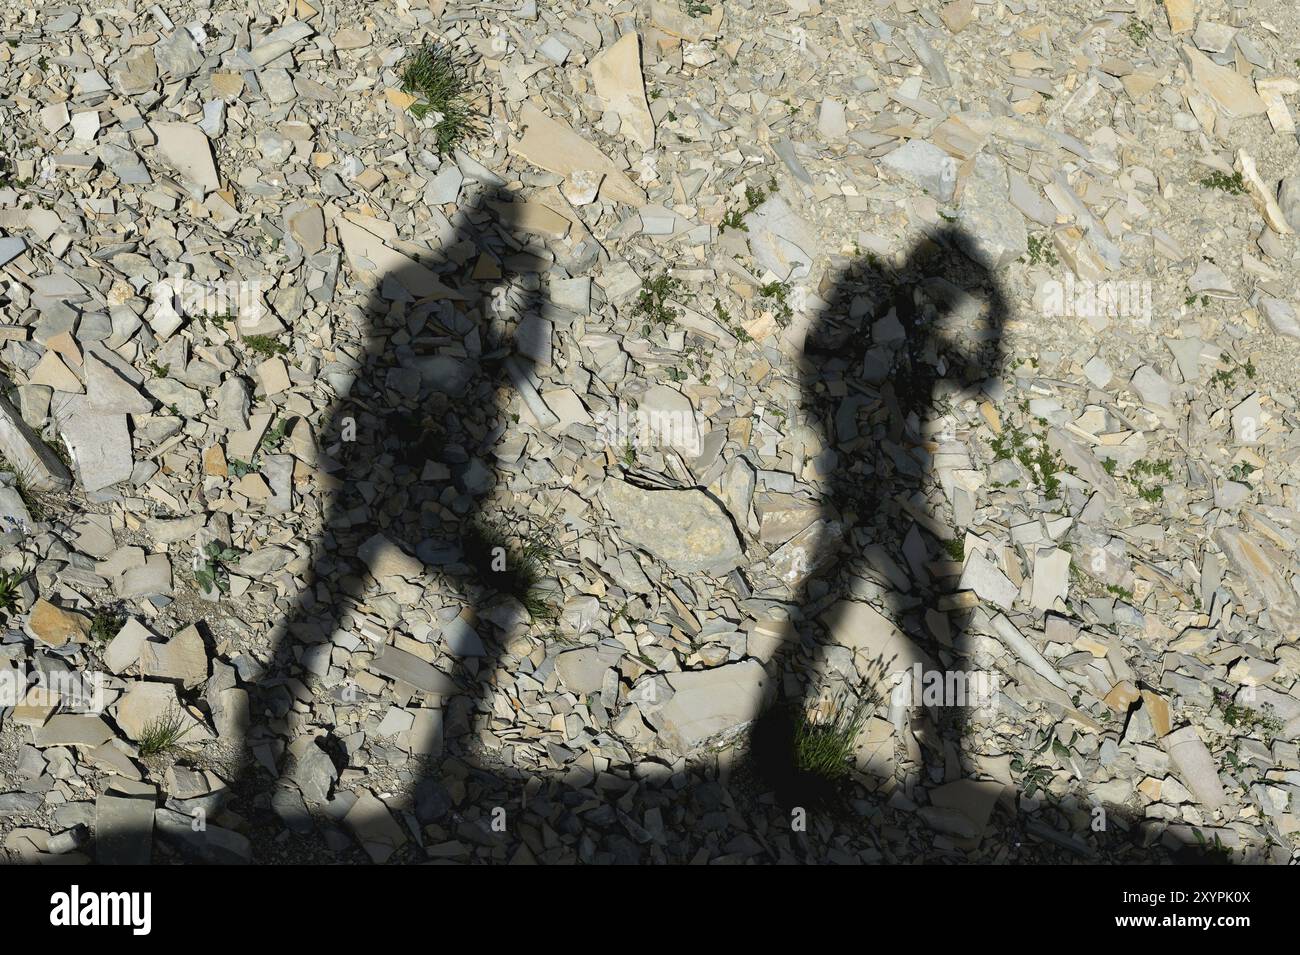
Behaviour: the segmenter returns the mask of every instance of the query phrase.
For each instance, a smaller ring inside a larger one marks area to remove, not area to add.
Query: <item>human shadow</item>
[[[338,310],[365,345],[364,354],[321,370],[343,385],[336,402],[314,423],[317,491],[323,498],[321,534],[314,542],[307,578],[289,615],[276,625],[262,671],[249,682],[249,722],[241,771],[232,788],[240,812],[265,835],[279,828],[309,837],[319,822],[340,815],[333,784],[358,754],[351,736],[364,728],[357,716],[387,679],[397,706],[415,709],[422,725],[378,731],[413,741],[412,750],[431,759],[441,755],[445,714],[457,710],[445,729],[466,728],[478,678],[493,674],[502,643],[481,637],[472,617],[461,627],[458,610],[482,606],[499,595],[467,561],[466,551],[486,512],[510,516],[493,503],[502,476],[495,453],[507,427],[508,395],[531,387],[532,361],[514,348],[521,324],[544,325],[539,287],[543,270],[564,271],[544,245],[504,225],[519,208],[499,183],[465,179],[459,208],[423,261],[408,259],[386,269],[361,255],[348,257],[362,284],[353,303]],[[357,680],[329,661],[340,650],[370,665]],[[308,701],[326,705],[327,722],[303,726]],[[398,779],[398,784],[414,793],[418,779]],[[442,639],[453,622],[459,637]]]
[[[810,327],[800,375],[803,419],[822,437],[817,507],[824,525],[840,530],[812,539],[804,573],[781,597],[799,632],[768,660],[768,673],[782,689],[777,706],[756,715],[745,760],[731,783],[691,764],[670,774],[661,787],[632,773],[516,766],[483,752],[484,705],[515,706],[498,685],[503,667],[534,678],[546,667],[507,646],[529,627],[528,612],[467,559],[467,546],[484,515],[510,517],[493,494],[531,466],[530,445],[513,445],[503,468],[500,446],[516,413],[535,431],[555,427],[530,391],[542,315],[571,320],[546,299],[544,280],[579,275],[579,264],[557,262],[545,244],[514,232],[519,210],[498,185],[466,180],[467,194],[443,245],[427,258],[383,271],[352,262],[367,282],[344,320],[360,323],[365,353],[321,370],[346,386],[317,425],[316,478],[325,497],[322,534],[314,542],[306,583],[247,687],[251,701],[245,760],[229,791],[256,856],[358,861],[366,858],[339,828],[356,805],[345,792],[349,782],[392,792],[410,831],[426,825],[499,858],[548,858],[535,834],[550,828],[576,837],[594,823],[607,827],[602,851],[579,838],[579,861],[636,862],[686,858],[713,834],[697,822],[736,814],[763,827],[789,825],[789,806],[826,810],[833,831],[883,805],[881,793],[853,799],[800,765],[794,738],[799,719],[831,690],[862,692],[864,676],[818,628],[818,619],[843,599],[871,600],[937,667],[969,670],[965,619],[951,619],[941,601],[955,590],[954,568],[942,565],[942,521],[925,495],[936,449],[927,421],[937,399],[966,400],[1001,372],[1000,332],[1007,303],[994,277],[963,252],[969,241],[954,229],[938,229],[916,245],[896,268],[864,256],[839,272]],[[948,779],[961,772],[962,707],[957,706],[927,748]],[[784,841],[770,855],[783,861],[823,861],[826,844],[800,837]],[[385,690],[399,711],[390,727],[363,722],[364,705]],[[381,835],[399,824],[371,805]],[[409,839],[402,849],[372,858],[414,859]],[[404,737],[403,752],[390,751],[385,733]],[[493,824],[503,806],[512,821],[504,831]],[[418,770],[394,769],[413,751]]]
[[[954,429],[953,405],[982,397],[981,385],[998,381],[1003,365],[1001,336],[1008,305],[997,278],[971,255],[972,239],[954,227],[942,227],[922,236],[896,266],[871,255],[842,266],[824,306],[811,318],[800,363],[801,409],[819,439],[807,469],[820,493],[818,520],[784,546],[801,559],[780,578],[796,601],[793,633],[777,656],[782,689],[797,683],[757,722],[751,737],[752,768],[773,788],[782,806],[827,809],[836,796],[835,782],[813,764],[799,733],[844,716],[857,702],[865,712],[888,709],[901,731],[906,712],[923,719],[921,683],[913,679],[913,665],[964,691],[951,699],[931,695],[932,739],[941,766],[964,731],[969,712],[994,701],[972,692],[982,676],[970,666],[969,612],[949,611],[943,601],[955,593],[960,567],[944,544],[962,536],[927,493],[936,479],[934,460],[940,450],[959,456],[969,451]],[[868,600],[883,607],[883,616],[859,604]]]

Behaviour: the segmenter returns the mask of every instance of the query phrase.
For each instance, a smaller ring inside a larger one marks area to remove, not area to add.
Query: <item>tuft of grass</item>
[[[50,512],[43,494],[35,489],[33,485],[31,468],[24,469],[10,463],[4,458],[0,456],[0,470],[7,470],[13,474],[13,486],[18,493],[23,503],[34,522],[41,523],[48,519]]]
[[[465,559],[485,584],[498,592],[510,595],[521,603],[534,621],[554,621],[559,613],[551,601],[556,592],[543,583],[550,574],[553,563],[559,551],[559,544],[549,523],[530,519],[515,523],[512,531],[507,531],[503,521],[480,518],[472,524],[463,541]]]
[[[1160,483],[1148,485],[1144,483],[1145,478],[1168,483],[1173,480],[1172,460],[1161,459],[1156,461],[1139,460],[1135,462],[1126,477],[1140,498],[1148,503],[1157,504],[1163,500],[1164,488]]]
[[[1007,425],[1004,433],[993,437],[989,443],[996,461],[1014,458],[1042,488],[1046,497],[1052,499],[1060,499],[1062,482],[1058,476],[1060,473],[1075,474],[1075,468],[1065,464],[1060,454],[1050,448],[1044,435],[1034,435],[1016,426],[1008,415]],[[1025,418],[1029,418],[1029,402],[1022,399],[1017,406]],[[1047,420],[1037,417],[1036,422],[1040,428],[1047,428]]]
[[[177,745],[186,732],[187,722],[179,710],[173,708],[147,725],[143,730],[139,744],[139,753],[141,757],[147,758],[163,754]]]
[[[964,537],[958,536],[948,540],[941,541],[941,545],[951,561],[960,562],[964,560]]]
[[[794,757],[796,770],[833,782],[842,778],[849,772],[849,763],[856,739],[879,699],[873,692],[867,692],[852,699],[847,695],[838,696],[833,702],[830,715],[815,719],[806,709],[798,715],[794,731]]]
[[[15,613],[18,609],[20,594],[19,587],[24,576],[21,571],[12,570],[8,571],[0,571],[0,613],[7,615]]]
[[[434,129],[439,156],[448,153],[474,131],[475,118],[469,102],[471,86],[466,66],[452,50],[440,43],[426,42],[405,61],[401,73],[401,90],[419,99],[408,108],[417,119],[423,119],[432,112],[440,117]]]

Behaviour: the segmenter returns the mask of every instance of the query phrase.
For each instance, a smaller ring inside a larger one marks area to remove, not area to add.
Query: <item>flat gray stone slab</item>
[[[125,797],[110,795],[101,795],[96,799],[95,826],[96,861],[102,865],[147,865],[151,860],[155,801],[145,797]]]

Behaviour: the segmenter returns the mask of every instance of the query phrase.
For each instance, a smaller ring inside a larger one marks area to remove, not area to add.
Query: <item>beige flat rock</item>
[[[158,140],[154,152],[161,161],[179,173],[188,181],[202,188],[205,194],[220,189],[220,181],[207,135],[198,126],[187,123],[154,123],[151,127]]]
[[[577,134],[566,124],[548,116],[531,102],[524,102],[518,120],[524,134],[511,144],[511,151],[545,170],[567,176],[582,169],[604,174],[600,189],[601,196],[638,207],[646,203],[646,195],[616,165],[595,146]]]
[[[434,272],[388,246],[382,239],[356,224],[340,219],[336,224],[339,237],[352,268],[375,284],[392,279],[417,298],[464,300],[464,295],[443,284]]]
[[[85,643],[90,630],[90,621],[82,615],[59,607],[41,598],[34,605],[28,620],[28,627],[31,632],[40,642],[52,647],[61,647],[70,642]]]
[[[638,33],[626,33],[612,46],[591,61],[590,67],[596,91],[605,109],[617,112],[621,121],[621,132],[644,150],[653,149],[655,142],[655,125],[646,99]]]
[[[1192,30],[1195,25],[1195,0],[1163,0],[1171,31],[1176,34]]]
[[[55,351],[49,349],[32,370],[29,376],[29,384],[47,385],[57,391],[78,394],[84,393],[81,381],[70,371]]]
[[[1231,69],[1217,65],[1201,52],[1190,45],[1184,45],[1183,53],[1191,69],[1193,82],[1230,118],[1239,118],[1266,113],[1267,106],[1261,97],[1257,94],[1251,81]]]
[[[1239,172],[1254,203],[1272,230],[1279,234],[1290,234],[1294,232],[1276,200],[1274,190],[1269,187],[1259,175],[1254,159],[1243,150],[1238,149],[1236,156],[1235,168]]]
[[[512,230],[538,235],[550,239],[562,239],[569,233],[570,221],[543,205],[535,202],[491,202],[491,207],[495,210],[502,225]]]

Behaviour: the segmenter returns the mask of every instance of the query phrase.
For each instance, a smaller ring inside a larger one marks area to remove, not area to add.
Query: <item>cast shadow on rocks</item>
[[[497,465],[499,446],[533,381],[531,364],[517,349],[518,322],[548,312],[542,277],[577,275],[592,263],[561,262],[500,224],[505,197],[493,186],[467,183],[473,192],[431,270],[415,263],[379,276],[338,319],[363,329],[366,352],[325,365],[340,399],[315,426],[325,499],[323,532],[313,548],[307,585],[261,657],[262,671],[247,682],[252,704],[246,762],[232,789],[259,856],[288,829],[304,855],[318,860],[363,858],[342,830],[351,802],[338,794],[337,776],[353,762],[358,741],[349,708],[365,704],[368,692],[330,668],[333,646],[384,655],[369,668],[394,682],[398,705],[411,704],[423,722],[412,730],[445,736],[445,751],[416,772],[388,769],[406,759],[369,729],[367,783],[404,793],[393,803],[411,828],[432,824],[460,841],[539,857],[540,845],[517,834],[549,827],[576,837],[593,825],[601,829],[579,858],[619,862],[660,861],[667,840],[680,858],[708,837],[688,820],[739,815],[745,826],[788,824],[790,806],[828,807],[829,826],[872,827],[881,799],[859,788],[830,785],[799,769],[793,726],[830,689],[857,690],[840,654],[817,633],[817,620],[848,596],[874,601],[927,666],[971,669],[965,623],[937,610],[956,581],[934,562],[943,560],[937,500],[925,497],[937,437],[925,429],[935,402],[973,397],[999,378],[1006,303],[995,279],[962,252],[966,237],[945,228],[920,243],[897,269],[867,258],[848,264],[820,296],[829,304],[812,323],[801,368],[802,414],[832,450],[822,485],[822,518],[842,532],[823,536],[809,553],[809,575],[781,598],[800,634],[767,664],[780,689],[777,704],[754,722],[746,757],[731,782],[688,767],[658,787],[635,777],[525,769],[487,755],[475,738],[488,721],[480,705],[502,667],[534,666],[508,650],[506,633],[519,633],[519,613],[465,563],[465,541],[484,516],[506,516],[497,494],[530,463],[530,443],[512,468]],[[967,714],[958,707],[926,730],[925,762],[950,777],[968,775],[960,744]],[[441,647],[432,663],[386,641],[393,628],[417,626],[437,646],[460,607],[490,608],[473,634]],[[772,861],[822,861],[829,841],[800,834],[769,854]],[[304,726],[312,691],[323,686],[334,706],[317,725]],[[1034,845],[1071,858],[1058,841],[1029,842],[1017,861],[1034,861]],[[387,570],[399,579],[377,601],[367,583]],[[937,849],[884,859],[905,862],[946,857]],[[431,594],[443,612],[429,619],[414,608]],[[491,825],[498,809],[511,820],[504,834]],[[1136,827],[1117,827],[1115,839],[1129,839]]]

